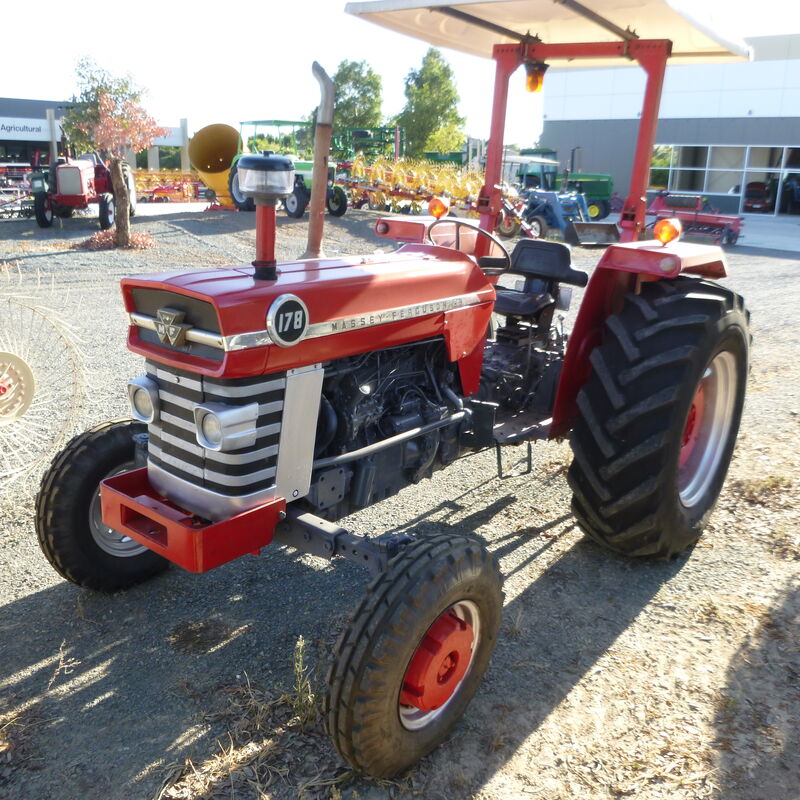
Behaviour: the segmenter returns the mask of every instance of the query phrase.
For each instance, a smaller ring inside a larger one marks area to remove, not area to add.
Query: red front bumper
[[[258,554],[259,550],[272,541],[275,526],[285,512],[286,504],[284,498],[278,498],[261,506],[216,523],[205,523],[161,497],[150,484],[146,467],[105,479],[101,485],[102,518],[105,524],[191,572],[205,572],[247,553]]]

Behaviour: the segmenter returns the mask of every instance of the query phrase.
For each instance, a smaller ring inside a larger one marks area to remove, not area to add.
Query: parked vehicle
[[[36,526],[42,550],[66,579],[93,589],[114,591],[154,577],[172,562],[199,573],[277,542],[326,558],[343,557],[367,567],[374,575],[335,647],[324,708],[329,734],[342,757],[360,772],[383,778],[404,770],[446,739],[480,685],[501,630],[502,578],[495,558],[477,537],[458,533],[357,535],[334,521],[379,501],[478,450],[495,447],[502,472],[502,447],[569,435],[574,455],[568,476],[575,519],[587,535],[616,554],[669,559],[697,542],[721,490],[735,444],[745,395],[750,341],[748,316],[742,297],[715,281],[725,276],[725,254],[716,246],[674,243],[679,228],[667,219],[658,224],[657,240],[638,241],[645,228],[645,194],[661,84],[672,41],[652,38],[661,0],[618,5],[614,22],[579,5],[494,3],[468,4],[451,27],[450,5],[434,27],[438,5],[422,15],[393,0],[348,5],[348,10],[386,26],[496,59],[497,78],[485,183],[476,202],[481,219],[390,216],[375,222],[376,234],[404,243],[393,253],[321,258],[324,170],[317,173],[305,259],[280,265],[275,260],[275,203],[295,187],[290,161],[276,156],[244,156],[239,162],[241,186],[256,202],[256,253],[252,265],[124,278],[129,349],[145,358],[143,374],[127,383],[133,420],[107,422],[72,440],[45,474],[36,503]],[[631,188],[620,221],[622,241],[607,247],[590,277],[572,266],[570,248],[559,242],[523,238],[510,254],[492,232],[501,206],[500,171],[508,79],[524,63],[535,88],[550,60],[585,65],[590,58],[636,62],[648,72]],[[672,9],[670,28],[684,52],[724,57],[735,44],[720,43]],[[318,122],[323,129],[332,122],[332,81],[314,64],[323,91]],[[567,308],[571,287],[586,287],[571,334],[556,312]],[[593,41],[599,22],[619,40]],[[486,336],[493,313],[501,319],[494,338]],[[527,31],[548,30],[549,41],[527,35]],[[514,289],[497,283],[504,274],[514,278]]]
[[[95,203],[98,207],[98,218],[101,229],[108,229],[114,225],[116,203],[109,169],[94,152],[75,159],[62,157],[46,171],[32,172],[29,178],[34,200],[34,208],[37,224],[43,228],[50,227],[55,217],[66,218],[72,217],[75,211],[85,209]],[[133,174],[128,165],[123,164],[123,175],[128,189],[130,216],[135,216],[137,196]]]

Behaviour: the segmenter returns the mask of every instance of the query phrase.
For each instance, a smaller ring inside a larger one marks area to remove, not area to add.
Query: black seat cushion
[[[563,283],[579,286],[585,286],[588,281],[588,274],[571,268],[571,252],[568,246],[559,242],[536,239],[522,239],[516,245],[512,254],[510,272],[530,276],[535,276]]]
[[[549,293],[539,294],[533,294],[517,290],[501,288],[497,288],[494,312],[506,316],[515,316],[524,317],[535,316],[541,309],[554,302],[553,298]]]

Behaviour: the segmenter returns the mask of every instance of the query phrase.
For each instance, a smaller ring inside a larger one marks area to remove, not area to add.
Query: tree
[[[382,84],[380,76],[364,61],[359,62],[343,60],[339,65],[333,79],[335,94],[333,126],[334,130],[346,127],[366,128],[377,127],[381,124]]]
[[[466,136],[460,126],[454,123],[451,123],[440,128],[430,135],[425,143],[424,148],[425,152],[437,152],[441,154],[447,154],[456,151],[460,151],[464,143]]]
[[[381,77],[364,61],[359,62],[343,60],[339,65],[332,79],[334,86],[334,101],[333,130],[334,134],[343,133],[345,128],[374,128],[381,125],[382,87]],[[318,107],[309,114],[311,137],[309,144],[313,150],[313,131],[315,127]],[[337,157],[346,158],[353,154],[349,152],[353,142],[347,137],[348,141],[344,149]]]
[[[140,105],[142,91],[133,84],[130,77],[118,78],[99,68],[89,59],[81,59],[76,68],[80,93],[62,119],[62,129],[73,146],[79,149],[98,150],[102,158],[109,162],[116,209],[116,245],[122,247],[130,247],[130,197],[123,170],[123,163],[128,147],[136,152],[149,148],[155,139],[168,133],[168,129],[159,127]]]
[[[459,116],[457,107],[459,98],[456,88],[452,69],[436,48],[430,48],[423,59],[420,69],[410,71],[405,82],[406,105],[396,119],[396,124],[404,128],[406,133],[406,150],[408,155],[417,157],[422,155],[431,136],[444,127],[458,130],[465,124],[465,120]]]

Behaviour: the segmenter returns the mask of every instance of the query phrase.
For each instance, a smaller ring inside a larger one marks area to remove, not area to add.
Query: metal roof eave
[[[593,0],[590,6],[577,0],[437,0],[421,3],[417,0],[370,0],[347,3],[345,11],[379,25],[442,47],[491,58],[493,45],[523,41],[529,36],[537,36],[547,44],[642,39],[670,39],[674,45],[670,63],[691,63],[715,61],[745,60],[750,57],[750,47],[735,35],[723,31],[706,4],[695,3],[690,9],[688,0],[642,0],[634,6],[627,0]],[[585,60],[561,60],[550,62],[559,66],[586,66]],[[592,59],[592,66],[619,65],[620,59]]]

